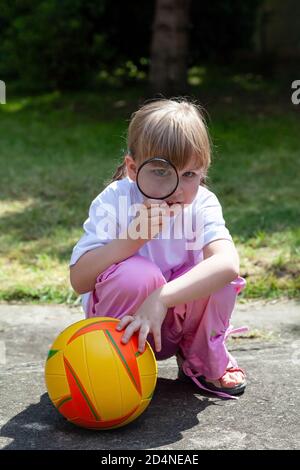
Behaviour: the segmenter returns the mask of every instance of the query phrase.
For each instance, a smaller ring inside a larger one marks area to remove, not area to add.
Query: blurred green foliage
[[[47,0],[0,0],[0,78],[11,83],[17,83],[21,90],[34,91],[61,89],[77,89],[89,87],[97,88],[105,83],[118,86],[146,79],[149,65],[151,37],[155,6],[154,0],[141,3],[137,0]],[[251,47],[251,40],[255,26],[256,10],[262,0],[212,0],[208,2],[193,0],[191,6],[191,17],[189,59],[189,68],[204,61],[232,61],[235,52],[242,48]]]

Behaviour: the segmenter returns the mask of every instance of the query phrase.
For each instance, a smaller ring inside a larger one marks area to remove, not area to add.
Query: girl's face
[[[196,157],[192,157],[184,169],[180,170],[177,169],[178,174],[179,178],[179,182],[176,191],[170,196],[165,200],[169,206],[176,203],[182,205],[187,204],[191,204],[196,197],[203,173],[201,167],[200,169]],[[134,161],[130,155],[126,155],[125,160],[128,176],[134,181],[136,181],[136,177],[139,164]]]
[[[179,182],[178,186],[176,190],[166,201],[170,206],[175,203],[183,205],[184,204],[191,204],[196,197],[201,180],[203,172],[199,166],[196,158],[191,158],[190,162],[186,166],[185,168],[179,171],[177,168],[179,178]]]

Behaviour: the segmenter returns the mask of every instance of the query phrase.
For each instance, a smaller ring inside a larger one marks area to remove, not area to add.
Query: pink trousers
[[[161,331],[162,341],[162,348],[160,352],[155,352],[154,341],[151,333],[147,339],[153,349],[157,360],[166,359],[174,355],[179,351],[188,367],[197,375],[203,375],[208,379],[217,379],[223,375],[228,365],[237,366],[237,362],[226,348],[225,341],[230,331],[230,320],[238,293],[245,287],[246,281],[239,275],[235,280],[216,292],[205,298],[201,298],[168,309]],[[111,266],[98,276],[93,292],[90,296],[87,317],[102,316],[121,318],[125,315],[133,315],[149,294],[167,282],[158,266],[146,258],[139,255],[135,255]],[[193,267],[183,265],[179,270],[172,272],[170,281],[180,276]]]

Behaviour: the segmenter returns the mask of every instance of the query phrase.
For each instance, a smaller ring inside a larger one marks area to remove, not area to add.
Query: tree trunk
[[[165,95],[171,95],[185,93],[187,88],[187,67],[188,45],[189,30],[190,26],[189,19],[189,14],[190,0],[156,0],[156,10],[153,24],[151,50],[150,77],[149,75],[150,88],[152,93],[161,93]]]

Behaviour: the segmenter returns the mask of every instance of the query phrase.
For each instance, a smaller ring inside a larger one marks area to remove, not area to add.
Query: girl
[[[230,234],[225,225],[220,204],[217,197],[204,185],[210,163],[210,141],[203,117],[198,106],[184,99],[162,99],[146,104],[133,114],[128,131],[128,150],[123,162],[117,169],[110,184],[94,199],[90,207],[89,216],[83,226],[85,232],[74,248],[70,262],[70,281],[75,291],[82,295],[83,308],[88,318],[95,316],[109,316],[121,319],[116,329],[125,330],[121,340],[126,343],[134,333],[138,332],[139,351],[143,352],[147,338],[159,361],[176,355],[179,369],[178,378],[185,381],[193,380],[199,387],[223,397],[233,398],[244,391],[246,384],[244,372],[226,348],[225,341],[228,335],[234,331],[230,325],[230,319],[238,293],[245,287],[245,280],[239,276],[239,258]],[[163,157],[177,170],[178,184],[174,193],[164,199],[150,199],[144,196],[137,185],[137,174],[143,163],[151,157]],[[180,235],[173,233],[175,225],[182,229]],[[184,229],[188,226],[192,229],[192,236]]]

